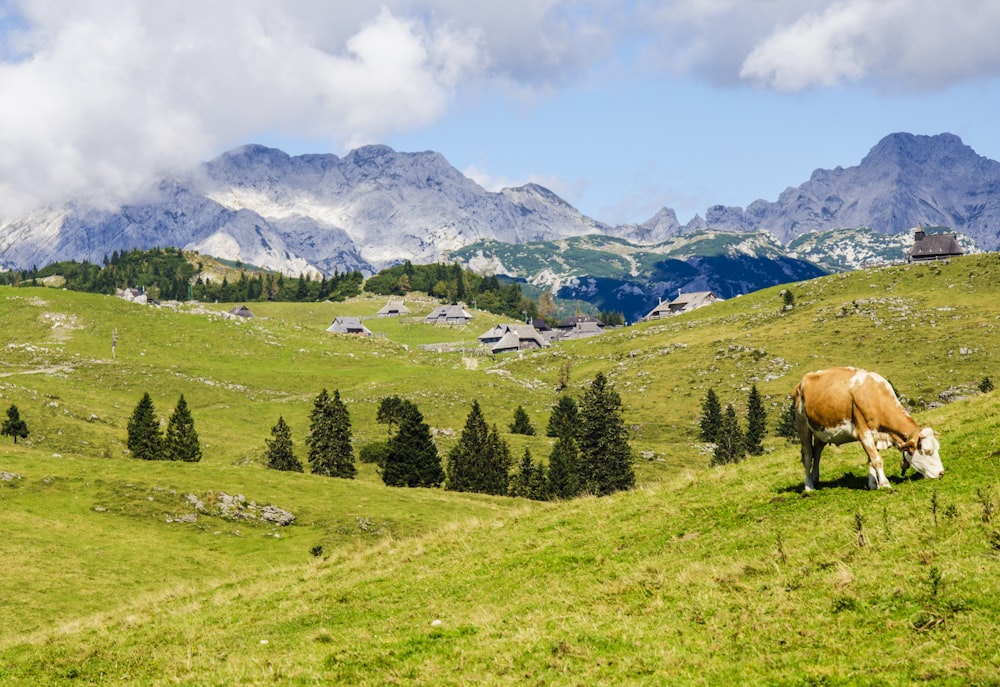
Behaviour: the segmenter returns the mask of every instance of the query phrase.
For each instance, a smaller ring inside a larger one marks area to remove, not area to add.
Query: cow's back
[[[863,371],[855,368],[839,367],[807,373],[796,388],[796,410],[808,419],[810,425],[815,428],[829,428],[841,425],[852,418],[854,402],[851,381],[859,374],[867,374]]]

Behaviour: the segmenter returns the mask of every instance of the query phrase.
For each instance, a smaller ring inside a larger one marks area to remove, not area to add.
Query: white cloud
[[[102,189],[110,200],[122,199],[155,175],[176,167],[187,167],[223,148],[249,142],[263,133],[326,140],[337,153],[357,143],[378,142],[439,120],[464,88],[493,91],[502,83],[505,93],[555,89],[590,74],[595,64],[611,61],[619,66],[602,73],[623,74],[623,68],[691,75],[723,85],[746,80],[772,89],[793,90],[861,82],[885,88],[939,88],[961,80],[1000,76],[1000,4],[990,0],[653,0],[509,0],[503,3],[478,3],[465,0],[221,0],[209,3],[192,0],[7,0],[0,12],[0,216],[8,217],[41,204]],[[560,193],[557,181],[539,181]]]
[[[46,0],[21,5],[27,29],[9,34],[7,54],[19,55],[0,64],[0,91],[5,97],[0,114],[0,213],[8,217],[41,204],[101,190],[112,200],[124,199],[157,173],[194,164],[220,145],[239,145],[263,131],[285,131],[325,138],[334,146],[382,140],[390,134],[429,123],[444,114],[452,90],[466,74],[481,71],[485,63],[477,31],[448,24],[426,24],[380,9],[362,18],[340,39],[308,22],[307,3],[119,3],[102,0]]]
[[[804,13],[790,24],[777,27],[761,40],[747,56],[739,72],[742,77],[781,90],[791,91],[867,80],[877,85],[894,89],[937,89],[956,82],[980,77],[1000,75],[1000,47],[995,38],[1000,27],[1000,4],[986,0],[955,0],[945,3],[929,0],[846,0],[829,4],[821,11]]]

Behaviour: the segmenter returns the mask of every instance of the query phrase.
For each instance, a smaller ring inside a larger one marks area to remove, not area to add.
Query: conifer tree
[[[489,430],[478,402],[474,400],[458,442],[449,453],[447,458],[445,490],[468,492],[478,491],[477,487],[478,472],[484,469],[489,438]]]
[[[169,419],[163,445],[165,459],[174,461],[199,462],[202,456],[198,435],[194,427],[194,422],[185,399],[182,393]]]
[[[720,465],[738,462],[745,456],[745,442],[744,435],[740,428],[735,409],[732,404],[729,404],[723,414],[719,429],[716,445],[711,463],[713,465]]]
[[[535,466],[529,449],[527,446],[523,455],[517,470],[511,478],[509,485],[509,495],[513,497],[530,498],[532,482],[535,472]]]
[[[307,441],[309,448],[308,458],[312,473],[333,477],[354,478],[356,474],[356,469],[351,441],[352,435],[349,413],[337,389],[332,399],[324,388],[314,401],[314,406],[310,416],[310,431]]]
[[[494,424],[489,433],[487,459],[484,465],[484,469],[480,478],[477,492],[495,495],[504,495],[508,492],[509,476],[512,460],[508,445]]]
[[[557,437],[565,435],[575,435],[578,431],[579,427],[578,406],[572,397],[568,395],[562,395],[552,410],[545,434],[550,437]]]
[[[707,393],[702,405],[702,415],[700,421],[700,437],[702,441],[712,443],[717,442],[722,418],[722,409],[721,404],[714,390],[710,388]]]
[[[547,478],[550,492],[553,497],[559,499],[570,499],[580,495],[579,466],[579,451],[575,441],[572,436],[565,434],[560,436],[553,448],[549,458]]]
[[[495,426],[490,430],[487,426],[478,402],[474,401],[458,444],[449,453],[447,463],[447,480],[444,488],[454,491],[465,491],[501,495],[507,493],[511,460],[508,447]]]
[[[163,440],[156,415],[155,408],[147,391],[135,408],[127,426],[127,446],[132,454],[133,458],[145,460],[163,460]]]
[[[390,486],[425,487],[437,487],[443,482],[445,477],[438,451],[432,440],[429,426],[425,422],[416,405],[408,401],[404,401],[399,416],[397,433],[390,438],[384,464],[381,469],[381,475],[384,483]]]
[[[790,400],[781,415],[776,432],[777,436],[792,440],[798,439],[798,433],[796,425],[796,414],[794,400]]]
[[[26,422],[21,419],[18,408],[12,404],[7,411],[7,420],[4,421],[0,433],[5,436],[11,436],[16,445],[18,438],[25,439],[29,435],[29,431]]]
[[[280,415],[279,420],[271,430],[272,438],[266,440],[265,462],[268,468],[283,471],[303,472],[303,467],[299,459],[294,456],[293,444],[290,428]]]
[[[546,475],[546,466],[540,462],[534,463],[534,469],[529,484],[529,498],[536,500],[548,500],[552,498]]]
[[[761,455],[765,452],[762,441],[766,433],[767,413],[762,398],[755,385],[753,385],[748,395],[747,410],[747,429],[745,437],[746,452],[751,455]]]
[[[621,397],[612,388],[603,373],[598,373],[582,397],[579,410],[580,426],[578,445],[580,452],[580,469],[579,474],[582,491],[600,496],[632,488],[635,483],[632,451],[628,441],[628,435],[622,415]]]
[[[382,398],[377,411],[376,420],[379,424],[388,424],[388,432],[390,436],[395,425],[398,425],[405,411],[405,407],[408,402],[397,395]]]
[[[531,436],[535,436],[535,429],[531,423],[529,418],[523,406],[519,405],[514,413],[513,420],[509,427],[512,434],[518,434]]]

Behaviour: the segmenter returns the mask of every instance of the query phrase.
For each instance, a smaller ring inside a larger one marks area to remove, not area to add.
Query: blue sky
[[[231,2],[75,0],[0,0],[0,221],[67,199],[114,203],[133,198],[161,173],[183,169],[243,143],[259,142],[292,152],[344,152],[363,143],[385,143],[401,151],[435,150],[490,190],[532,181],[548,186],[586,214],[607,223],[642,222],[666,205],[684,222],[713,204],[744,206],[806,181],[813,169],[855,165],[883,136],[900,130],[918,134],[955,133],[981,155],[1000,160],[1000,3],[984,0],[589,0],[516,0],[485,4],[448,0],[357,0],[349,4],[304,0],[235,0]]]

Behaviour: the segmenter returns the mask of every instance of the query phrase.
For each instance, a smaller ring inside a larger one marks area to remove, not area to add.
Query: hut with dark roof
[[[959,245],[956,233],[927,234],[921,226],[914,233],[914,243],[909,252],[908,256],[910,262],[917,262],[948,259],[952,257],[960,256],[965,253]]]

